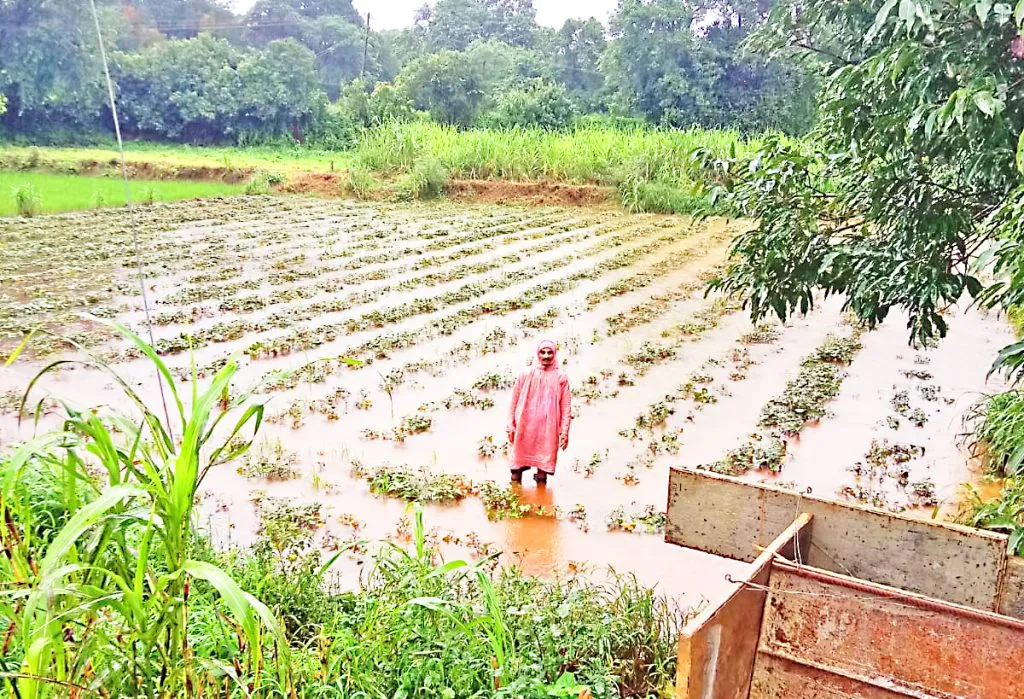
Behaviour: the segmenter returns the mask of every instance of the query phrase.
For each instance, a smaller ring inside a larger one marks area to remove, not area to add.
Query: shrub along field
[[[565,208],[407,204],[252,196],[0,221],[0,346],[14,361],[0,372],[0,441],[6,445],[61,428],[19,452],[4,451],[3,503],[15,525],[3,528],[5,575],[25,585],[2,599],[14,666],[88,688],[193,688],[199,695],[254,693],[307,696],[576,696],[584,684],[597,696],[662,697],[673,676],[673,635],[688,613],[732,590],[725,578],[743,565],[662,543],[667,468],[704,468],[929,517],[956,511],[969,473],[951,431],[986,378],[963,358],[984,353],[1007,332],[998,318],[951,310],[949,339],[929,349],[907,350],[898,319],[871,333],[849,322],[832,299],[787,324],[752,325],[738,304],[703,292],[744,222]],[[548,488],[509,486],[504,432],[511,382],[543,337],[555,338],[574,390],[572,439]],[[138,234],[155,341],[127,340],[107,324],[111,318],[147,336],[131,241]],[[51,358],[88,360],[51,366],[31,387],[23,410],[39,420],[15,420],[27,385]],[[53,694],[57,687],[23,679],[20,688]]]

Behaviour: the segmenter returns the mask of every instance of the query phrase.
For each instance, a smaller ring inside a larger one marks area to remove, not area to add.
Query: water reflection
[[[506,560],[530,574],[544,574],[556,569],[564,562],[561,543],[561,527],[554,516],[556,504],[555,491],[546,484],[515,484],[514,488],[523,504],[530,505],[533,513],[519,519],[508,519],[503,524],[503,552]]]

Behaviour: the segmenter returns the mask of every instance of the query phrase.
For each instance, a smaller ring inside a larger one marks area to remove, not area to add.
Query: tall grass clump
[[[355,164],[347,170],[343,176],[341,184],[341,189],[344,194],[348,194],[358,199],[370,199],[379,188],[379,183],[370,171],[364,166],[360,164]]]
[[[440,160],[434,157],[424,157],[413,164],[411,169],[398,184],[399,194],[404,198],[411,198],[424,200],[437,198],[443,195],[451,178],[450,170],[443,165]]]
[[[30,184],[16,186],[13,188],[12,193],[18,215],[24,217],[32,217],[37,215],[41,212],[42,206],[42,199],[40,194],[36,188]]]
[[[581,126],[564,132],[527,128],[461,130],[429,122],[389,123],[365,132],[357,147],[358,158],[370,169],[388,176],[411,173],[424,162],[438,161],[454,178],[522,181],[552,181],[617,187],[624,205],[629,210],[692,213],[704,200],[701,188],[702,171],[694,159],[696,153],[716,154],[722,158],[757,146],[734,131],[697,129],[682,130]]]
[[[128,330],[114,326],[149,358],[167,386],[173,425],[145,403],[127,381],[97,360],[82,363],[108,373],[133,408],[130,415],[63,404],[63,428],[23,445],[2,459],[0,542],[6,555],[0,558],[0,614],[9,625],[5,645],[6,680],[13,696],[36,699],[57,696],[172,696],[188,692],[202,696],[204,687],[233,694],[263,694],[265,685],[282,689],[290,685],[288,653],[277,621],[268,608],[244,590],[220,567],[194,557],[196,533],[193,509],[197,491],[209,470],[245,452],[262,419],[263,407],[249,402],[250,396],[226,397],[238,365],[232,360],[202,389],[194,378],[187,394],[181,395],[169,371],[150,346]],[[199,632],[190,620],[190,608],[205,596],[223,620]],[[72,360],[59,360],[45,367],[29,384],[26,397],[39,380]]]

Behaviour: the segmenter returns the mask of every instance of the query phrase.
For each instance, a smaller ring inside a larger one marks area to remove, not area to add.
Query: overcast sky
[[[609,15],[617,5],[617,0],[534,0],[534,6],[537,11],[538,24],[559,28],[568,17],[581,18],[595,17],[607,25]],[[365,15],[368,11],[371,15],[371,26],[375,29],[388,29],[408,27],[412,24],[415,11],[424,4],[424,0],[354,0],[354,6]],[[254,4],[255,0],[231,0],[236,11],[244,12]]]

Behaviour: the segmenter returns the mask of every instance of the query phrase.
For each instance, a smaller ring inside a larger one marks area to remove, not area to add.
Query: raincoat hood
[[[549,349],[553,352],[554,356],[552,363],[550,364],[548,368],[556,368],[559,366],[558,355],[558,348],[556,343],[551,340],[543,340],[537,345],[536,352],[537,357],[536,362],[536,366],[543,368],[539,356],[542,349]]]

